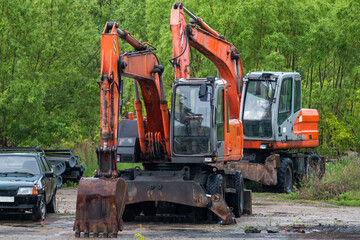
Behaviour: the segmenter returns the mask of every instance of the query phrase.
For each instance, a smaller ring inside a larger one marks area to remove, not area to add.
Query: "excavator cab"
[[[227,92],[228,88],[226,80],[212,77],[204,79],[181,79],[176,82],[173,87],[173,95],[171,127],[172,139],[171,137],[172,155],[172,161],[176,163],[196,162],[197,163],[207,163],[220,162],[227,159],[230,151],[233,154],[241,154],[234,145],[242,143],[240,137],[230,133],[242,132],[241,125],[239,121],[230,118]],[[239,140],[234,143],[230,144],[232,135]]]
[[[295,148],[306,147],[316,147],[318,144],[318,129],[317,127],[319,118],[317,110],[311,109],[302,109],[301,94],[301,78],[299,73],[293,72],[254,72],[248,74],[244,77],[243,96],[241,106],[241,117],[244,127],[244,148],[252,148],[266,150]]]
[[[173,153],[177,155],[212,155],[212,148],[213,144],[211,140],[211,131],[212,121],[211,117],[212,105],[211,99],[213,96],[213,87],[205,82],[200,84],[186,83],[179,84],[175,87],[173,123]]]

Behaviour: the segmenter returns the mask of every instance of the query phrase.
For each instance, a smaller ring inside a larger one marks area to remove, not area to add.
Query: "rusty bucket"
[[[82,178],[79,183],[76,207],[76,217],[73,230],[75,231],[75,237],[80,237],[81,232],[84,232],[84,237],[88,237],[92,233],[96,237],[102,233],[104,237],[117,237],[118,231],[122,231],[122,217],[127,199],[128,186],[126,181],[121,178]]]

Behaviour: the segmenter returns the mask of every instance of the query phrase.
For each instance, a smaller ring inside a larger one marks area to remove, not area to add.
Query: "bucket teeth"
[[[75,237],[78,238],[84,237],[85,238],[92,238],[90,237],[97,238],[101,237],[104,238],[117,238],[118,234],[113,232],[114,233],[98,232],[75,232]]]

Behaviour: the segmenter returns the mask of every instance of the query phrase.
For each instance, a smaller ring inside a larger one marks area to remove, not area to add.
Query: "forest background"
[[[171,8],[174,0],[0,0],[0,146],[36,146],[41,144],[45,148],[73,148],[82,149],[99,143],[100,113],[99,89],[96,83],[100,78],[100,36],[107,21],[117,21],[122,29],[127,30],[138,39],[150,43],[157,48],[156,54],[165,67],[164,80],[168,99],[170,99],[172,82],[174,75],[168,59],[172,57],[172,43],[169,25]],[[241,55],[245,72],[258,70],[297,71],[302,75],[303,108],[317,108],[320,115],[320,146],[317,150],[320,154],[331,156],[340,155],[349,150],[360,152],[360,0],[270,0],[200,0],[198,1],[184,1],[184,5],[235,45]],[[193,77],[216,76],[216,68],[210,61],[194,51],[194,62],[191,70]],[[134,97],[131,80],[125,79],[124,112],[133,111],[133,103]],[[120,51],[132,50],[130,45],[121,42]]]

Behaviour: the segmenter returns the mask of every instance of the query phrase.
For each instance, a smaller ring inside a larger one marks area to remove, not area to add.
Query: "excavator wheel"
[[[102,233],[102,237],[117,237],[118,231],[122,231],[122,217],[128,196],[127,195],[128,191],[127,182],[121,178],[82,178],[79,183],[76,207],[76,217],[73,230],[75,231],[75,237],[80,237],[82,232],[84,233],[84,237],[88,237],[92,233],[95,237]]]
[[[206,187],[207,193],[211,195],[215,194],[219,194],[223,195],[223,176],[220,174],[213,173],[209,175],[207,180]]]
[[[314,153],[311,153],[308,158],[308,160],[306,166],[306,179],[310,179],[312,173],[315,173],[315,176],[320,179],[322,178],[325,172],[325,165],[324,163],[318,154]]]
[[[236,171],[235,178],[235,185],[236,193],[232,194],[231,195],[229,201],[229,206],[232,207],[235,217],[240,217],[242,214],[244,207],[244,181],[242,175],[240,171]]]
[[[290,158],[283,158],[282,160],[281,158],[280,168],[277,169],[278,184],[277,185],[277,191],[281,193],[291,193],[294,183],[294,179],[293,164]]]

